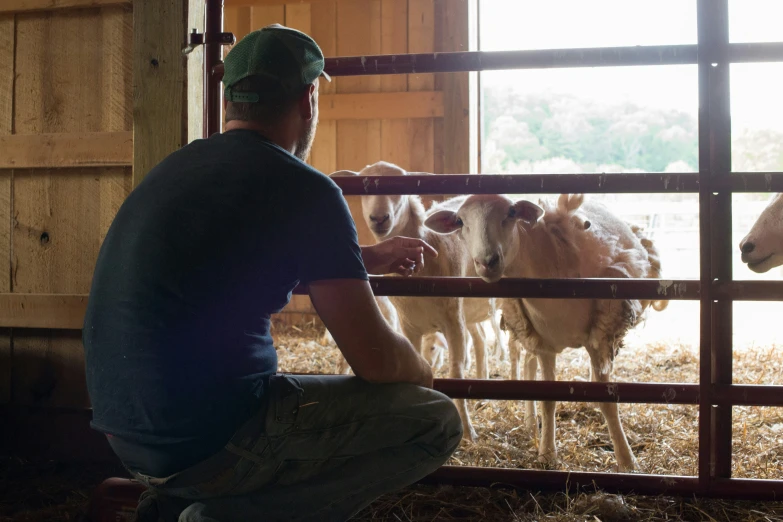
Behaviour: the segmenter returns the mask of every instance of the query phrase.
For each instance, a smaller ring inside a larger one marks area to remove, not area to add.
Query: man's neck
[[[296,145],[296,139],[292,139],[286,135],[288,134],[284,129],[275,129],[253,122],[247,121],[233,120],[226,123],[224,128],[224,132],[241,129],[248,130],[256,132],[292,154],[295,153]]]

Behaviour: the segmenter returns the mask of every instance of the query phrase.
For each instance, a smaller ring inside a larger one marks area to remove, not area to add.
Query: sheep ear
[[[524,221],[530,224],[536,223],[544,214],[544,210],[538,205],[526,200],[519,200],[512,205],[509,212],[509,217],[515,217]]]
[[[461,224],[458,223],[457,215],[455,212],[448,210],[440,210],[435,212],[426,218],[424,225],[428,228],[440,234],[449,234],[461,229]]]
[[[354,171],[348,170],[339,170],[329,174],[329,177],[339,177],[354,176],[358,176],[359,174],[360,173]]]

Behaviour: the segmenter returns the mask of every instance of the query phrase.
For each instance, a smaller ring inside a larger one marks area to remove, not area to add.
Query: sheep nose
[[[742,245],[741,246],[741,252],[745,254],[749,254],[753,252],[755,248],[755,244],[751,242],[747,242]]]
[[[495,254],[486,258],[482,261],[477,261],[477,263],[486,268],[494,268],[498,265],[499,261],[499,254]]]
[[[389,214],[385,214],[385,215],[379,217],[375,216],[371,216],[370,219],[373,222],[377,224],[382,224],[386,222],[389,218]]]

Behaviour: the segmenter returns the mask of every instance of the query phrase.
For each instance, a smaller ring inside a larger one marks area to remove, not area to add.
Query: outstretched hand
[[[409,276],[420,271],[424,267],[425,257],[437,257],[438,253],[434,248],[421,239],[396,236],[385,240],[375,245],[362,247],[362,256],[367,272],[374,275],[381,275],[394,273],[404,276]]]

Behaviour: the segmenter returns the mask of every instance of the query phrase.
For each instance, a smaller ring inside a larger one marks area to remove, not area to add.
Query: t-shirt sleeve
[[[303,285],[313,281],[333,279],[356,279],[369,280],[362,258],[356,227],[347,204],[339,188],[329,181],[303,198],[305,204],[300,214],[300,222],[303,232],[301,241],[298,248],[298,278]]]

